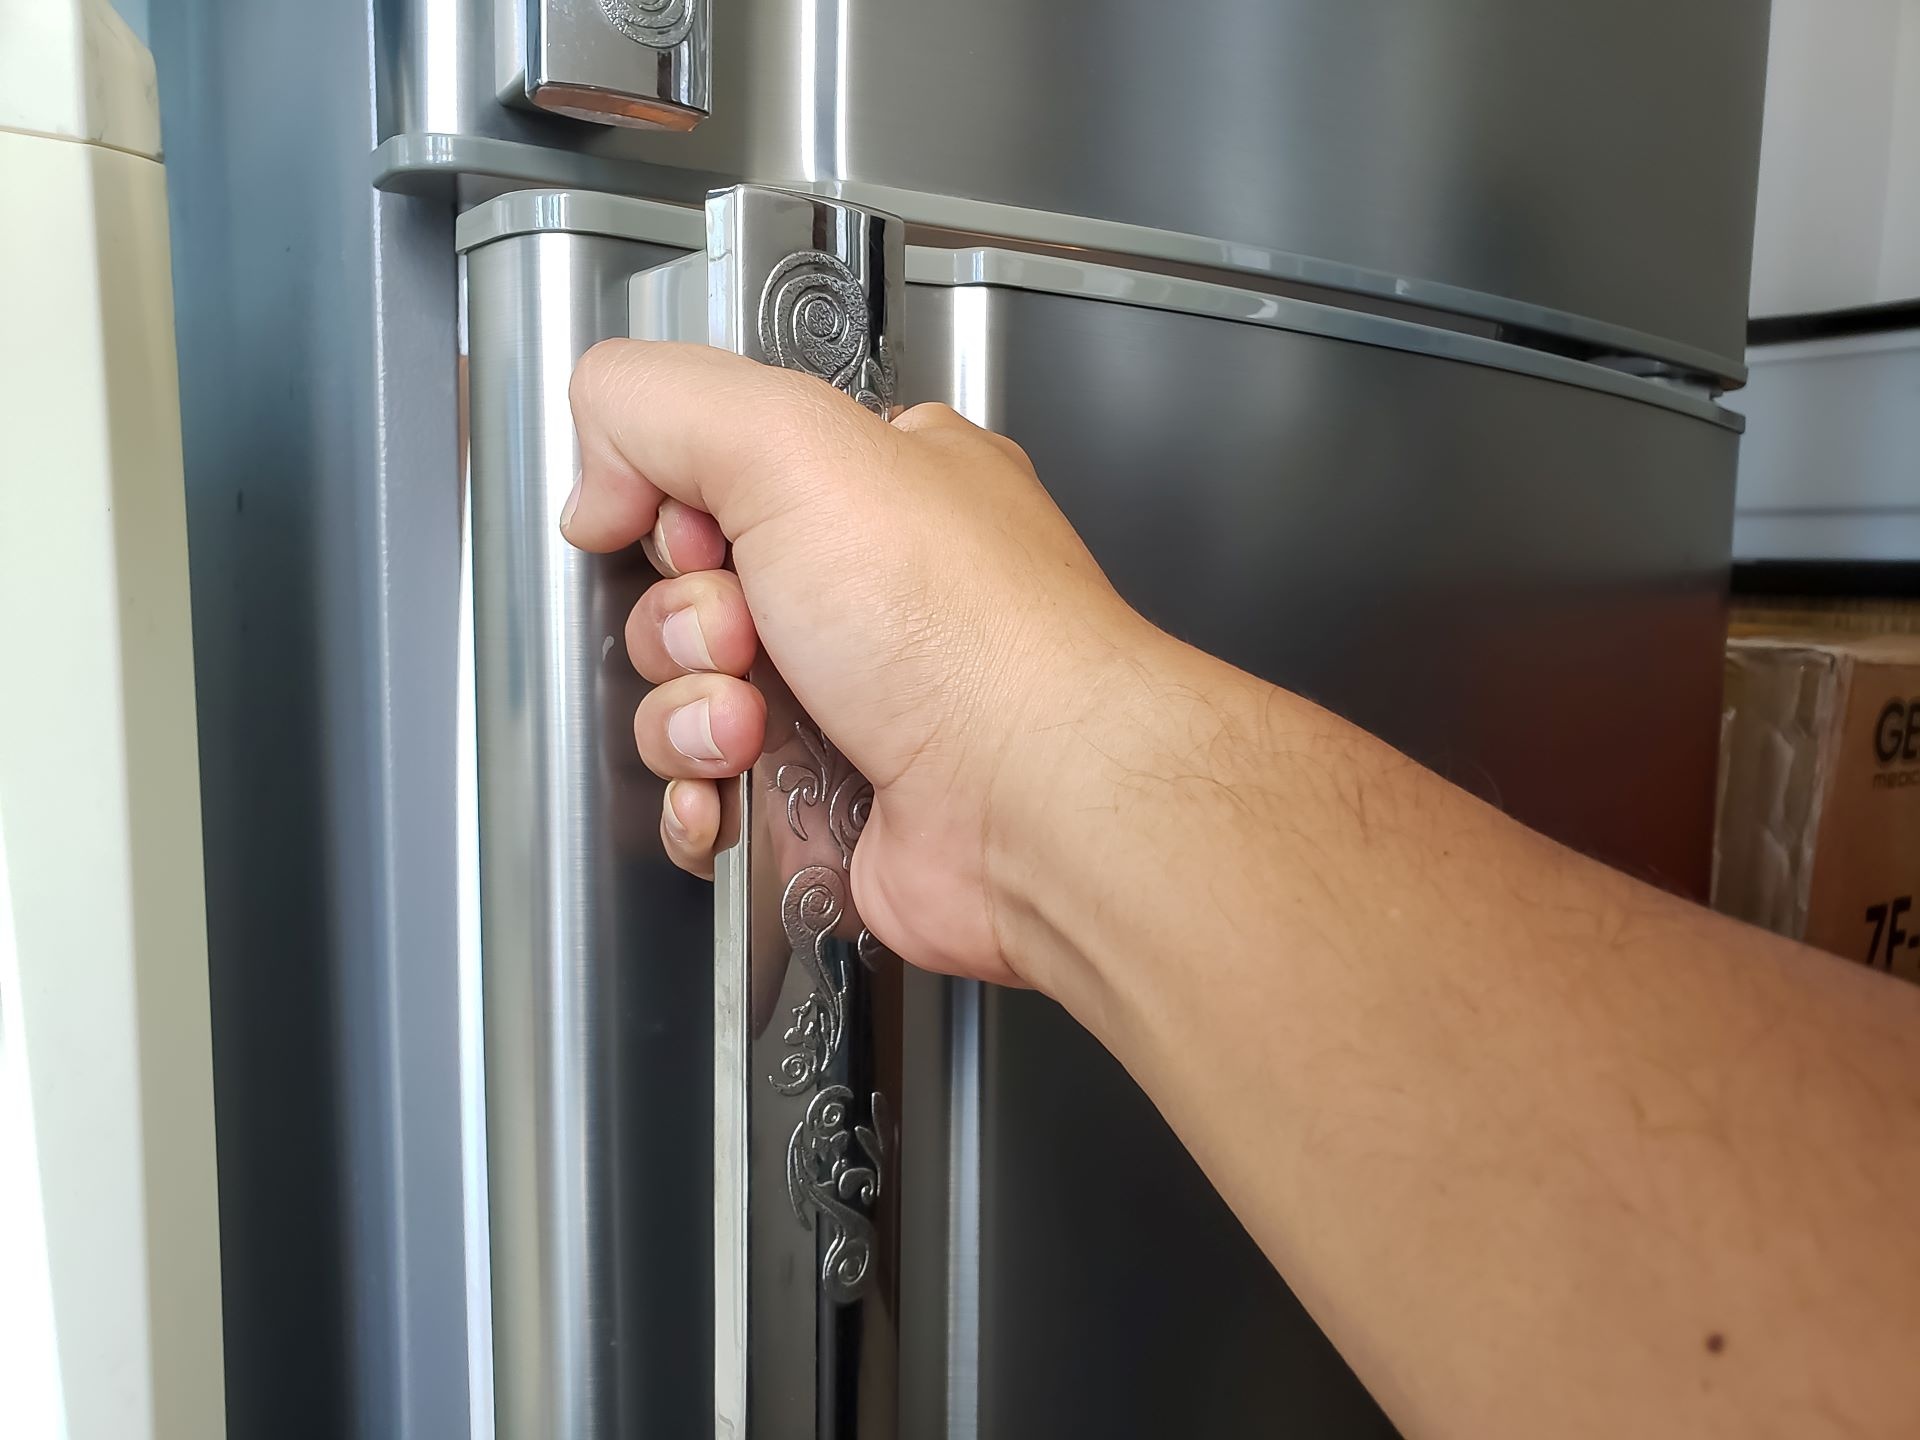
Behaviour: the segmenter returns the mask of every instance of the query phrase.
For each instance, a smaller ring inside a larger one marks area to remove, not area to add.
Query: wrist
[[[988,801],[985,870],[994,931],[1002,956],[1019,977],[1089,1022],[1108,1009],[1106,964],[1129,946],[1125,936],[1104,937],[1100,928],[1123,908],[1120,890],[1154,886],[1170,847],[1195,848],[1204,842],[1212,806],[1231,795],[1244,768],[1255,763],[1273,706],[1304,704],[1178,641],[1128,611],[1122,620],[1076,646],[1074,667],[1034,701],[996,771]]]

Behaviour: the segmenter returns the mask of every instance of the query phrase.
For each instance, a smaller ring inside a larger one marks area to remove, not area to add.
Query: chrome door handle
[[[827,1436],[891,1437],[897,1434],[900,1301],[899,1131],[895,1104],[901,1093],[903,982],[899,962],[874,941],[859,919],[850,886],[850,859],[873,802],[873,789],[798,704],[779,674],[763,660],[751,675],[768,700],[767,751],[727,798],[727,830],[736,838],[716,863],[715,1048],[715,1435],[733,1440],[813,1440]],[[691,337],[824,380],[885,418],[896,408],[904,287],[903,224],[894,218],[819,198],[747,186],[712,194],[706,208],[706,251],[635,277],[632,307],[636,334]]]

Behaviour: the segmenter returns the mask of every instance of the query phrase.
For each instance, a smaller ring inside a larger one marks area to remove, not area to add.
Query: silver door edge
[[[1148,262],[1190,265],[1357,294],[1568,339],[1607,353],[1648,358],[1738,389],[1748,376],[1744,360],[1606,322],[1497,295],[1228,240],[978,200],[849,182],[783,183],[782,188],[898,215],[910,225],[1137,257]],[[694,200],[698,176],[632,161],[612,162],[574,153],[561,156],[519,142],[436,133],[394,136],[373,151],[375,186],[404,189],[420,173],[483,174],[548,186],[563,173],[573,185],[650,189]]]
[[[1096,300],[1288,330],[1475,365],[1587,389],[1662,408],[1741,434],[1745,417],[1694,392],[1599,365],[1506,342],[1213,282],[994,247],[948,248],[908,246],[905,277],[910,284],[1004,288]],[[583,232],[697,251],[704,245],[704,212],[659,202],[571,190],[529,190],[500,195],[459,216],[455,243],[463,253],[508,236],[543,231]]]

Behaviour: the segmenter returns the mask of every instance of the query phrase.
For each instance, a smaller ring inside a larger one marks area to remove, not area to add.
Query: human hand
[[[767,700],[745,677],[761,647],[817,724],[874,785],[874,805],[852,859],[852,897],[866,925],[899,955],[928,968],[995,981],[1042,984],[1005,951],[994,876],[1020,856],[1023,817],[1062,781],[1062,747],[1108,686],[1117,660],[1155,633],[1118,597],[1015,445],[934,404],[915,407],[887,424],[820,381],[702,346],[616,340],[597,345],[581,362],[571,387],[583,472],[560,523],[569,541],[592,552],[641,543],[664,576],[636,605],[625,632],[632,663],[656,687],[640,705],[634,725],[642,759],[669,784],[662,819],[663,842],[678,865],[710,877],[723,816],[717,782],[748,770],[766,744]]]

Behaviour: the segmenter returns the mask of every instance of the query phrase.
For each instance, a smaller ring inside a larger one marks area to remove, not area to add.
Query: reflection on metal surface
[[[600,0],[601,9],[615,29],[637,43],[656,49],[669,49],[686,39],[695,22],[699,0]]]

